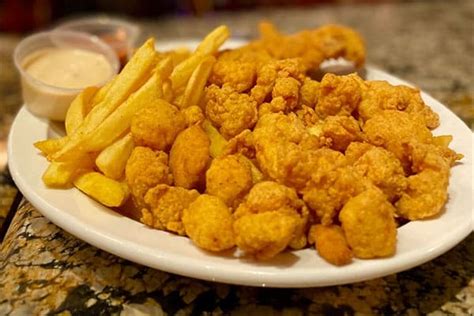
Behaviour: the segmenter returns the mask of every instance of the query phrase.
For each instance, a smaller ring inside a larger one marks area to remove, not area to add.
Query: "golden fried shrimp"
[[[215,252],[221,251],[235,247],[235,239],[233,229],[233,218],[230,210],[220,198],[214,196],[202,194],[184,210],[182,221],[184,225],[185,232],[196,245],[203,249]]]
[[[364,143],[355,142],[350,144],[346,151],[346,157],[354,167],[355,170],[368,179],[376,186],[385,193],[390,201],[394,201],[399,198],[401,194],[407,187],[407,180],[405,176],[403,168],[400,162],[393,153],[388,151],[383,148]]]
[[[365,259],[390,256],[394,254],[396,249],[396,239],[397,231],[394,216],[395,210],[391,203],[387,201],[386,197],[381,191],[376,188],[371,188],[348,200],[342,209],[339,215],[339,219],[341,223],[348,243],[356,257]]]
[[[363,140],[363,136],[362,132],[358,123],[352,116],[327,116],[321,124],[321,130],[322,128],[321,136],[325,137],[328,142],[329,146],[333,149],[339,151],[344,152],[350,143]]]
[[[281,97],[287,96],[291,101],[299,97],[299,87],[306,77],[305,72],[306,70],[300,59],[282,59],[284,60],[271,61],[260,68],[257,73],[257,79],[256,84],[251,91],[251,95],[258,105],[260,105],[272,96],[274,89],[276,94],[272,97],[283,96]],[[290,102],[291,107],[294,104]]]
[[[429,129],[433,129],[439,126],[439,117],[431,108],[424,103],[420,95],[420,90],[401,85],[399,86],[394,86],[385,81],[368,81],[364,83],[368,86],[364,90],[361,101],[358,108],[358,113],[361,120],[365,122],[376,114],[384,110],[394,110],[403,111],[412,115],[419,115],[423,120],[425,124]]]
[[[182,115],[183,114],[187,127],[197,124],[199,124],[204,121],[205,117],[200,107],[196,105],[193,105],[188,107],[181,110]]]
[[[149,226],[157,229],[170,231],[181,235],[185,235],[184,226],[182,222],[182,215],[184,210],[199,196],[199,192],[195,190],[188,190],[178,187],[171,186],[163,184],[159,184],[149,190],[145,196],[145,202],[148,206],[142,210],[142,216],[140,219],[141,222]]]
[[[332,225],[326,226],[318,224],[311,227],[309,233],[309,239],[314,241],[316,249],[321,257],[330,263],[335,265],[340,266],[350,263],[352,260],[352,252],[345,238],[344,232],[340,226],[336,225]]]
[[[358,106],[361,99],[361,92],[360,83],[363,80],[355,74],[352,74],[344,76],[339,76],[329,73],[323,77],[319,86],[318,100],[315,109],[318,115],[323,118],[334,115],[339,115],[350,116]]]
[[[235,220],[233,228],[235,232],[235,238],[237,246],[247,254],[254,256],[257,260],[267,260],[272,258],[286,248],[294,236],[298,226],[298,220],[295,216],[282,212],[274,211],[267,212],[243,216]]]
[[[366,180],[351,167],[339,167],[332,161],[328,160],[329,156],[318,160],[326,162],[316,167],[311,175],[311,179],[302,191],[303,195],[303,199],[319,219],[322,224],[327,225],[333,224],[337,217],[339,211],[349,199],[363,191],[368,185]],[[340,160],[339,166],[345,163],[341,158],[335,158]]]
[[[126,180],[136,203],[140,206],[144,206],[144,197],[148,190],[159,184],[172,184],[173,179],[168,166],[168,155],[161,151],[153,151],[152,149],[145,147],[139,146],[135,147],[126,164],[125,173]]]
[[[183,116],[176,107],[163,100],[156,100],[153,104],[147,105],[142,109],[136,113],[132,119],[131,126],[131,131],[135,145],[144,146],[159,150],[168,151],[176,137],[186,126],[185,120]]]
[[[218,127],[222,135],[227,139],[235,136],[246,129],[252,128],[255,124],[257,120],[257,104],[253,98],[246,94],[236,92],[231,88],[227,86],[220,88],[215,85],[211,85],[205,89],[205,111],[206,115],[213,124]]]
[[[313,80],[308,77],[307,76],[304,80],[300,89],[300,104],[308,107],[313,108],[316,106],[318,99],[319,92],[320,86],[320,82]]]
[[[199,125],[194,125],[187,128],[177,136],[170,152],[170,168],[174,178],[174,184],[187,189],[196,188],[203,184],[205,179],[205,172],[210,160],[210,154],[209,150],[210,142],[208,136]]]
[[[255,214],[267,212],[275,212],[282,213],[294,217],[296,226],[293,236],[288,242],[289,246],[294,249],[301,249],[307,244],[306,233],[307,226],[309,219],[309,213],[304,203],[297,195],[295,190],[272,181],[264,181],[255,184],[246,197],[243,203],[240,204],[234,214],[234,218],[237,220],[243,217],[251,216]]]
[[[381,146],[395,154],[402,164],[406,173],[409,173],[411,168],[411,162],[405,146],[412,141],[419,143],[432,143],[432,136],[430,130],[426,127],[423,121],[417,116],[412,116],[405,112],[393,110],[385,110],[376,114],[370,119],[366,121],[362,128],[368,142],[376,146]]]
[[[253,185],[251,167],[238,155],[228,155],[214,159],[206,173],[206,191],[207,193],[221,198],[228,206],[233,207],[235,203],[239,203],[252,186]]]

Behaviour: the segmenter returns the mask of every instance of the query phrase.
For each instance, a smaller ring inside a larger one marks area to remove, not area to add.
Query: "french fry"
[[[126,184],[109,178],[98,172],[89,172],[81,175],[74,181],[74,185],[80,190],[92,198],[104,205],[110,207],[119,207],[126,201],[129,195],[129,190]]]
[[[215,158],[221,155],[225,146],[227,145],[227,141],[219,132],[208,120],[204,120],[203,124],[202,125],[203,129],[208,136],[210,141],[210,145],[209,149],[211,157]]]
[[[162,86],[163,94],[163,99],[170,103],[172,102],[174,98],[174,94],[172,88],[171,83],[172,82],[168,79],[164,81]]]
[[[252,180],[253,184],[263,181],[264,177],[263,173],[260,171],[250,159],[243,155],[241,155],[238,157],[247,164],[250,168]]]
[[[179,47],[170,52],[166,53],[171,57],[173,63],[173,67],[174,67],[189,57],[190,57],[191,53],[191,51],[186,47]]]
[[[171,58],[171,57],[168,56],[159,61],[155,69],[158,71],[162,79],[168,78],[171,74],[173,70],[173,62]]]
[[[95,162],[99,170],[106,176],[112,179],[118,180],[122,178],[124,173],[125,167],[128,159],[134,147],[133,136],[129,133],[123,137],[104,149],[98,156]]]
[[[215,54],[218,50],[221,45],[230,37],[230,31],[227,26],[223,25],[216,28],[208,34],[198,46],[195,52],[200,54],[204,54],[206,55],[211,54]]]
[[[115,76],[114,78],[109,81],[103,86],[98,90],[91,100],[89,104],[90,107],[89,107],[88,111],[98,104],[104,100],[111,86],[113,85],[116,78]]]
[[[159,73],[155,73],[138,91],[134,93],[107,118],[100,124],[94,132],[84,137],[82,142],[80,142],[78,148],[83,151],[100,151],[111,144],[130,127],[133,115],[140,109],[152,103],[163,96],[161,80]]]
[[[213,56],[208,56],[202,61],[194,71],[191,76],[186,87],[182,100],[179,104],[181,108],[186,108],[193,105],[198,105],[203,93],[204,88],[207,82],[207,80],[212,70],[212,68],[216,60]]]
[[[94,131],[118,106],[124,102],[126,98],[143,84],[144,79],[150,74],[152,69],[155,65],[156,55],[154,48],[154,39],[149,39],[145,44],[140,47],[126,65],[120,74],[115,78],[114,82],[110,87],[103,101],[98,104],[91,110],[82,123],[73,134],[71,134],[70,139],[66,145],[52,156],[53,161],[64,161],[71,158],[86,136]]]
[[[206,55],[195,53],[175,67],[170,77],[171,82],[173,90],[177,90],[185,86],[187,82],[192,74],[194,70],[206,57]]]
[[[71,103],[68,109],[65,119],[65,127],[67,135],[71,135],[80,125],[83,121],[89,110],[89,104],[91,100],[95,94],[99,89],[96,87],[88,87],[78,94],[74,100]]]
[[[230,32],[227,26],[220,26],[215,29],[205,37],[191,56],[176,66],[173,71],[170,77],[172,84],[173,90],[177,90],[181,87],[185,86],[196,67],[208,56],[216,53],[221,45],[229,38]]]
[[[40,141],[34,142],[34,146],[41,151],[41,153],[47,157],[49,157],[53,154],[60,150],[68,141],[68,137],[64,135],[64,137],[53,139],[48,139]]]
[[[72,186],[73,181],[81,174],[88,171],[92,171],[94,165],[94,161],[88,155],[84,155],[73,160],[66,162],[51,162],[42,177],[44,184],[50,187],[59,188],[66,188]]]

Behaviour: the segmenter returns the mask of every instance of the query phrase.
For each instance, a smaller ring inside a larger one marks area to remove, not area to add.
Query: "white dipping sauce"
[[[101,54],[85,50],[73,48],[51,48],[38,51],[26,57],[23,64],[26,72],[34,78],[48,85],[64,88],[76,89],[88,86],[101,84],[112,75],[112,67],[105,57]]]
[[[91,86],[98,86],[104,84],[106,80],[110,79],[115,72],[111,64],[104,55],[92,51],[74,48],[48,48],[39,50],[26,56],[22,61],[22,67],[29,76],[22,76],[23,97],[28,108],[33,114],[55,120],[64,120],[68,108],[75,96],[79,93],[81,89]]]

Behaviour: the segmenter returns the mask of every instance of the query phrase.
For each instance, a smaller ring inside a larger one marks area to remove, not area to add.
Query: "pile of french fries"
[[[192,53],[184,49],[178,49],[172,52],[162,53],[155,51],[154,39],[147,40],[135,53],[120,74],[101,88],[91,87],[84,89],[72,102],[66,116],[65,122],[66,136],[61,138],[39,141],[34,144],[50,162],[42,178],[46,186],[56,188],[68,188],[74,186],[107,207],[119,207],[125,203],[130,193],[124,177],[126,163],[134,147],[133,139],[130,130],[132,118],[136,112],[159,99],[163,99],[183,109],[193,105],[199,105],[208,78],[215,62],[215,54],[231,34],[226,26],[221,26],[210,32]],[[208,125],[206,129],[218,141],[213,142],[215,152],[222,147],[222,141],[214,127]]]

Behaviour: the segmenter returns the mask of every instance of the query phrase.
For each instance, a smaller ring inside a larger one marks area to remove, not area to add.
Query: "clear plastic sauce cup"
[[[60,121],[64,120],[68,107],[77,94],[88,86],[101,86],[111,79],[118,73],[120,65],[117,56],[111,47],[97,37],[86,33],[71,31],[53,30],[55,31],[37,33],[30,36],[21,41],[14,51],[14,63],[21,75],[23,99],[28,110],[38,116]]]

